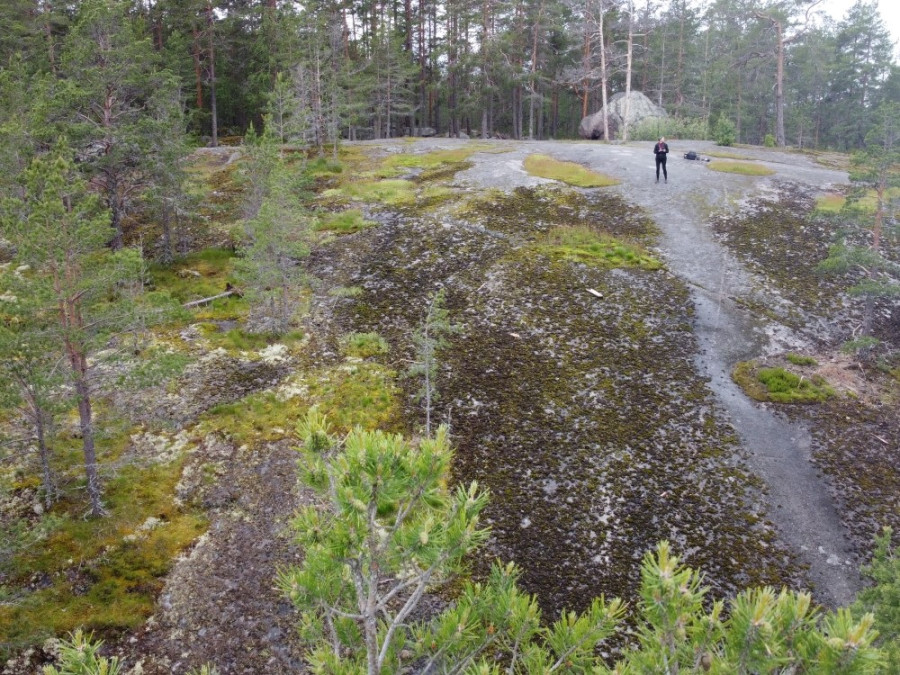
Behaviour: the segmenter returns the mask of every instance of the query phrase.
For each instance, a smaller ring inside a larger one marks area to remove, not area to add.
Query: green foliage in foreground
[[[876,537],[876,547],[871,564],[862,569],[862,574],[872,582],[871,586],[862,590],[853,606],[854,616],[861,617],[868,612],[873,613],[880,632],[879,640],[885,655],[885,672],[894,675],[900,673],[900,557],[896,548],[891,545],[892,531],[891,527],[885,527],[881,536]]]
[[[485,582],[464,584],[452,605],[435,616],[415,620],[417,607],[424,594],[452,581],[465,556],[484,541],[488,531],[479,527],[479,515],[488,498],[475,484],[453,490],[447,486],[452,455],[445,428],[415,445],[398,436],[356,430],[341,441],[331,434],[323,416],[313,409],[297,429],[303,441],[302,477],[323,497],[324,507],[304,507],[293,524],[307,555],[302,565],[281,571],[278,584],[301,612],[301,633],[309,644],[308,661],[312,672],[334,675],[394,673],[408,666],[419,672],[484,674],[638,673],[875,673],[883,663],[882,652],[874,646],[873,614],[846,610],[823,614],[813,607],[810,594],[761,588],[744,591],[728,603],[710,601],[700,573],[680,564],[665,541],[643,558],[636,644],[611,670],[597,654],[598,646],[617,631],[626,611],[621,601],[597,598],[584,613],[566,612],[552,625],[543,624],[535,597],[518,590],[516,566],[496,564]]]
[[[117,675],[122,672],[122,666],[117,658],[108,659],[97,654],[102,646],[102,641],[94,642],[80,630],[75,630],[71,640],[61,643],[61,661],[59,669],[52,666],[45,667],[43,671],[44,675]]]
[[[119,675],[124,672],[123,665],[117,657],[108,658],[98,655],[103,641],[93,641],[92,635],[86,635],[80,630],[75,630],[70,640],[62,642],[60,646],[60,662],[58,668],[53,666],[46,666],[43,670],[43,675]],[[205,664],[198,669],[191,669],[186,675],[218,675],[217,669],[209,664]]]

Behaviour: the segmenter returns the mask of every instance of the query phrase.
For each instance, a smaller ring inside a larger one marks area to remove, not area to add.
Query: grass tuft
[[[714,161],[708,164],[711,170],[722,172],[753,176],[765,176],[774,174],[775,171],[762,165],[745,162],[738,162]]]
[[[810,356],[802,355],[791,353],[787,353],[785,357],[790,363],[799,366],[814,366],[818,365],[816,359]]]
[[[613,186],[619,184],[618,180],[609,176],[594,172],[576,163],[556,160],[546,155],[531,154],[524,161],[523,166],[530,174],[541,177],[560,181],[578,187],[588,188]]]
[[[344,336],[341,340],[341,344],[342,350],[345,355],[359,358],[366,358],[377,355],[386,354],[389,350],[389,346],[386,340],[378,334],[373,332],[365,333],[354,332]]]
[[[541,252],[551,257],[585,263],[590,263],[616,267],[636,267],[652,270],[661,269],[661,263],[638,245],[624,242],[608,235],[599,234],[587,226],[560,226],[552,229],[543,241],[537,245]]]
[[[821,376],[807,378],[780,367],[768,368],[760,368],[753,360],[737,364],[732,373],[733,380],[753,399],[764,402],[789,403],[819,403],[835,396],[835,392]]]
[[[366,181],[346,184],[337,191],[350,199],[358,201],[382,203],[388,205],[400,205],[413,203],[416,197],[414,184],[407,180],[394,179],[390,180]]]
[[[342,235],[351,234],[376,225],[376,222],[365,219],[359,209],[348,209],[338,213],[332,214],[328,214],[320,218],[315,227],[315,231],[327,231]]]

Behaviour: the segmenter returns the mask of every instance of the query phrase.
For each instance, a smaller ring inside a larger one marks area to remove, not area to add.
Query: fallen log
[[[207,304],[215,300],[235,295],[239,296],[242,294],[237,290],[239,289],[231,288],[224,292],[216,295],[192,301],[183,304],[183,308],[189,308]]]

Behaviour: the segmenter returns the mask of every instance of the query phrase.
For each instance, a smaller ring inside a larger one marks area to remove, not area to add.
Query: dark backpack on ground
[[[692,160],[696,160],[700,159],[700,156],[694,151],[688,151],[684,156],[685,159]]]

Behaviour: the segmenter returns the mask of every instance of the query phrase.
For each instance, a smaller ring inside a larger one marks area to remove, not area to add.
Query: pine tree
[[[248,176],[250,185],[245,226],[246,239],[237,264],[237,271],[251,308],[251,321],[255,331],[282,334],[288,331],[299,306],[304,277],[301,260],[308,255],[309,247],[308,241],[312,220],[298,196],[300,190],[296,174],[286,167],[279,158],[271,125],[267,125],[263,134],[257,135],[252,127],[245,140],[248,156]]]
[[[8,200],[4,210],[3,232],[16,245],[18,258],[36,270],[31,291],[35,297],[45,296],[57,309],[56,331],[69,364],[78,405],[84,460],[91,514],[97,516],[103,513],[99,472],[96,457],[94,425],[87,359],[93,336],[92,323],[86,318],[86,308],[98,300],[97,295],[110,279],[95,276],[106,239],[109,215],[96,196],[89,193],[86,184],[75,168],[71,153],[64,144],[60,144],[52,155],[35,159],[24,175],[24,198]]]
[[[466,488],[450,489],[445,480],[452,456],[446,428],[415,445],[399,436],[357,429],[341,440],[333,436],[323,415],[313,408],[297,429],[303,444],[302,476],[321,496],[327,506],[302,508],[293,525],[306,553],[302,566],[288,569],[279,575],[279,585],[303,613],[303,632],[313,644],[310,661],[318,672],[395,672],[408,621],[428,589],[453,577],[466,555],[486,537],[486,531],[478,527],[480,512],[486,503],[486,494],[474,483]],[[349,658],[341,665],[346,648],[351,650]]]
[[[437,352],[447,345],[447,336],[459,330],[457,326],[450,323],[448,311],[445,306],[445,291],[441,289],[431,297],[422,325],[412,337],[416,347],[416,359],[408,371],[409,376],[421,376],[422,382],[417,395],[425,410],[425,435],[431,436],[431,420],[433,407],[439,396],[436,385],[438,366]]]
[[[157,66],[158,58],[148,39],[141,37],[127,17],[122,3],[109,3],[104,0],[88,0],[80,6],[77,23],[65,40],[60,67],[60,79],[48,84],[43,104],[46,118],[35,123],[35,131],[45,137],[66,134],[78,152],[82,164],[88,170],[94,186],[98,188],[111,215],[113,248],[122,248],[129,214],[138,199],[161,172],[151,170],[162,162],[171,169],[177,164],[178,154],[171,151],[184,135],[177,81]]]
[[[886,226],[895,221],[897,198],[892,196],[891,188],[900,187],[900,104],[890,102],[882,105],[875,113],[874,126],[866,137],[866,147],[853,155],[850,177],[854,190],[841,212],[840,217],[844,225],[850,227],[845,238],[830,248],[828,258],[819,265],[820,271],[843,273],[850,271],[862,272],[862,279],[850,288],[851,294],[864,297],[864,314],[861,332],[863,338],[871,338],[875,303],[878,298],[900,296],[900,266],[884,256],[883,241]],[[866,207],[874,197],[874,208]],[[869,341],[865,340],[861,346],[868,346]]]

